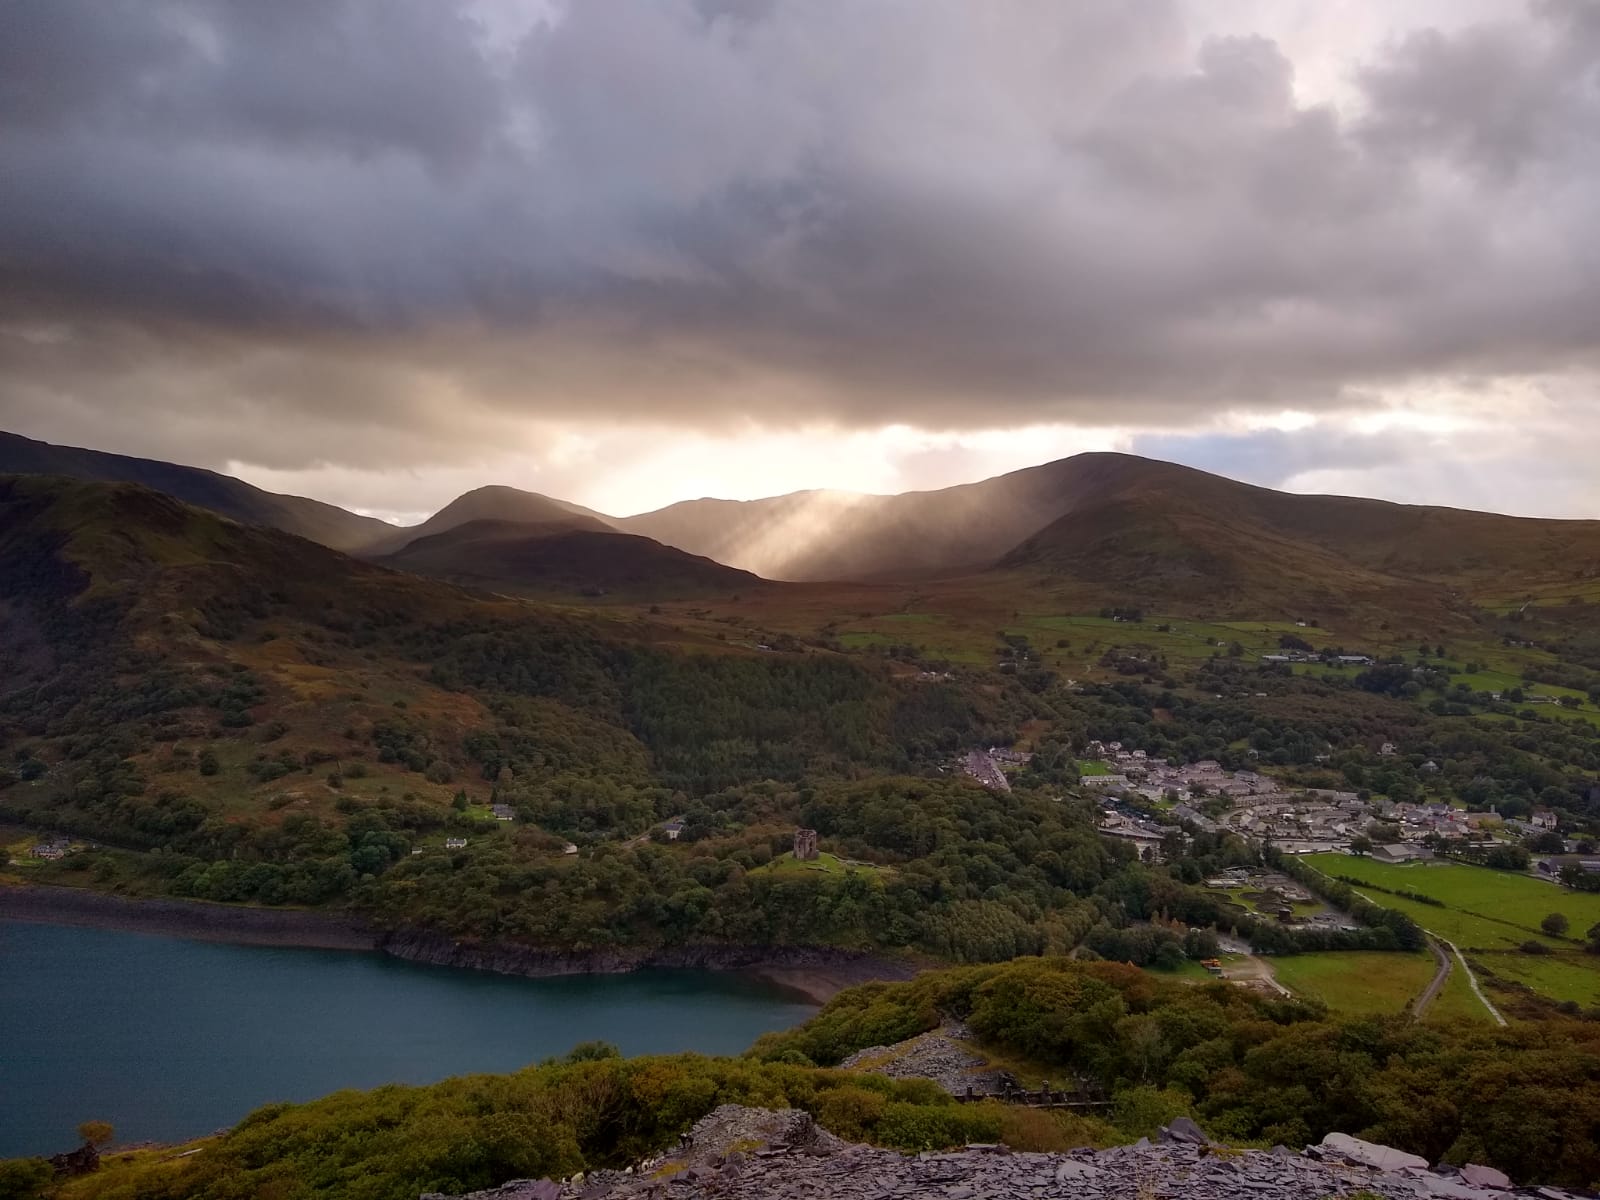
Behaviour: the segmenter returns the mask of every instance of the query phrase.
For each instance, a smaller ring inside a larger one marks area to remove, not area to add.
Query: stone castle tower
[[[796,830],[794,837],[793,850],[795,859],[799,861],[812,861],[818,859],[818,835],[814,829],[801,828]]]

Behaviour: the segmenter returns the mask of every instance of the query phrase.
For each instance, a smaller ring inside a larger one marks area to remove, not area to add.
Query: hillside
[[[1090,453],[947,490],[879,496],[811,491],[756,501],[694,500],[615,522],[620,527],[775,578],[802,580],[923,578],[1001,566],[1096,583],[1137,586],[1147,597],[1184,598],[1203,588],[1232,588],[1274,605],[1287,592],[1391,589],[1422,582],[1471,588],[1513,580],[1534,584],[1592,578],[1600,571],[1600,522],[1542,520],[1356,498],[1294,495],[1245,484],[1182,466],[1115,453]]]
[[[468,521],[440,533],[421,537],[379,560],[386,565],[467,584],[516,591],[591,595],[620,595],[643,601],[727,594],[764,583],[756,576],[642,537],[605,528],[576,528],[568,521],[534,523],[480,519]]]
[[[493,521],[572,530],[611,531],[616,527],[609,517],[578,505],[503,485],[489,485],[464,493],[421,524],[401,529],[388,528],[382,537],[359,548],[363,554],[375,557],[396,553],[420,539],[447,532],[472,522]]]
[[[98,481],[136,483],[241,522],[272,527],[344,551],[354,550],[391,535],[393,526],[313,499],[267,492],[229,476],[198,468],[47,443],[0,431],[0,474],[42,474]]]
[[[1079,456],[1052,466],[1070,468],[1094,458],[1100,487],[998,560],[1001,568],[1041,570],[1070,578],[1120,584],[1133,600],[1172,599],[1219,591],[1249,597],[1260,609],[1292,600],[1314,604],[1345,594],[1390,592],[1426,584],[1462,589],[1588,579],[1600,574],[1600,522],[1543,520],[1345,497],[1289,494],[1244,484],[1180,466],[1115,455]]]
[[[1097,471],[1065,468],[1068,460],[948,489],[883,496],[836,492],[804,492],[754,501],[699,500],[683,502],[658,511],[616,520],[618,527],[773,578],[804,581],[902,578],[987,567],[1032,533],[1096,492]]]
[[[526,941],[544,950],[714,942],[872,945],[959,942],[961,888],[933,906],[912,882],[879,890],[845,875],[797,889],[779,875],[756,873],[797,824],[801,809],[873,810],[863,779],[931,769],[953,745],[1011,736],[1026,700],[1002,689],[899,682],[885,663],[823,652],[768,652],[618,610],[612,616],[476,594],[355,559],[274,530],[242,525],[140,487],[27,476],[0,479],[0,822],[96,840],[96,887],[229,901],[356,905],[387,925]],[[988,799],[981,789],[945,780],[918,801],[956,828],[975,828]],[[1117,867],[1080,816],[1037,802],[1029,810],[1108,873]],[[643,836],[674,816],[687,822],[694,854],[667,854]],[[33,880],[83,884],[88,857],[28,865]],[[603,848],[605,862],[575,868],[564,841]],[[918,782],[887,785],[901,813]],[[1059,903],[1041,876],[1028,882],[1043,903]],[[1013,917],[1005,938],[1038,936]],[[504,804],[516,819],[495,820],[488,802]]]

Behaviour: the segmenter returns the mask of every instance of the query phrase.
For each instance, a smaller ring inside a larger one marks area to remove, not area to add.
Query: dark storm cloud
[[[1348,391],[1436,375],[1473,377],[1592,368],[1600,338],[1599,20],[1585,0],[1547,0],[1497,25],[1409,34],[1360,65],[1360,112],[1302,104],[1280,47],[1259,36],[1196,41],[1175,1],[1085,4],[582,0],[520,22],[512,42],[479,10],[427,0],[11,0],[0,22],[0,418],[101,444],[110,429],[130,448],[163,436],[169,456],[215,455],[246,431],[251,459],[270,466],[444,462],[513,436],[519,420],[903,424],[950,429],[1050,422],[1181,427],[1224,408],[1348,406]]]

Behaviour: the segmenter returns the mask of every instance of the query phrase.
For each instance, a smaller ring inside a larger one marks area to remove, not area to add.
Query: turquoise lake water
[[[393,1082],[427,1083],[456,1074],[513,1070],[589,1040],[608,1040],[628,1055],[696,1051],[714,1054],[741,1053],[760,1033],[795,1025],[816,1011],[790,993],[731,973],[676,971],[531,980],[404,963],[379,954],[227,945],[127,932],[0,921],[0,1157],[55,1152],[75,1145],[75,1125],[90,1118],[114,1123],[117,1142],[181,1140],[231,1125],[262,1104]]]

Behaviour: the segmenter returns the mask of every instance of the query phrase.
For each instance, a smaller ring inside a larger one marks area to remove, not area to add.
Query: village
[[[1134,843],[1144,861],[1161,862],[1164,847],[1188,828],[1208,833],[1224,832],[1271,845],[1288,855],[1351,851],[1354,845],[1378,861],[1399,863],[1432,859],[1436,839],[1485,840],[1497,834],[1522,837],[1556,830],[1555,814],[1540,810],[1525,820],[1503,818],[1492,810],[1471,813],[1442,802],[1414,803],[1364,796],[1354,791],[1311,788],[1289,789],[1273,777],[1254,770],[1229,770],[1211,758],[1176,766],[1114,741],[1087,744],[1080,788],[1101,797],[1100,833]],[[991,747],[969,750],[956,761],[961,771],[992,791],[1010,792],[1006,770],[1026,767],[1032,755],[1014,749]],[[1380,756],[1393,756],[1397,749],[1387,741],[1379,749]],[[1421,770],[1439,769],[1430,761]]]

